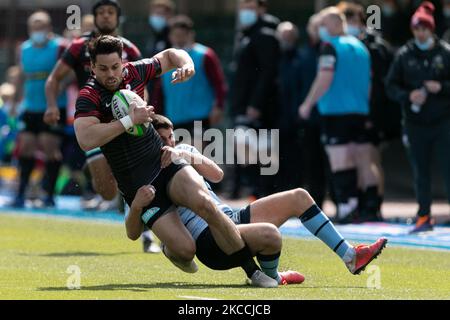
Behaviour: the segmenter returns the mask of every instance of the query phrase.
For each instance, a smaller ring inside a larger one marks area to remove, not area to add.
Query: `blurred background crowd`
[[[57,106],[64,110],[64,128],[58,132],[47,131],[41,138],[40,118],[31,116],[46,110],[45,81],[65,49],[85,33],[98,32],[100,20],[112,23],[113,31],[131,41],[144,58],[170,47],[187,50],[196,64],[196,75],[191,82],[178,86],[170,86],[170,78],[164,77],[148,85],[148,101],[158,112],[169,117],[177,128],[193,130],[193,121],[202,121],[203,128],[231,128],[280,129],[279,173],[269,176],[260,175],[260,164],[225,165],[226,179],[214,187],[228,198],[247,198],[251,200],[276,192],[298,187],[306,188],[320,206],[325,199],[331,199],[337,207],[336,223],[382,221],[381,205],[384,199],[415,199],[419,205],[417,228],[431,229],[431,199],[450,201],[450,35],[450,0],[423,1],[407,0],[355,1],[297,0],[266,1],[262,0],[182,0],[92,1],[0,0],[0,176],[3,193],[22,196],[34,206],[49,207],[54,205],[53,195],[81,195],[83,208],[102,211],[118,207],[116,201],[105,201],[95,195],[85,163],[85,156],[78,147],[73,130],[74,107],[79,85],[73,75],[64,80]],[[80,29],[67,30],[68,7],[75,3],[80,7],[82,16]],[[378,5],[380,28],[368,28],[366,7]],[[54,55],[46,53],[45,70],[34,70],[41,52],[36,49],[54,47]],[[24,130],[24,117],[36,124],[36,128]],[[112,7],[112,13],[96,11],[103,6]],[[3,205],[25,205],[15,202]]]

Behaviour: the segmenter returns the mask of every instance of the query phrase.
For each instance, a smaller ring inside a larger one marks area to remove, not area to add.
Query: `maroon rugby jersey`
[[[64,53],[61,60],[75,71],[79,88],[82,88],[91,75],[90,58],[88,47],[89,42],[99,34],[92,32],[83,34],[80,38],[73,40],[73,41]],[[140,51],[134,44],[125,38],[118,36],[118,38],[123,42],[123,51],[122,56],[123,62],[127,62],[136,61],[142,58]]]
[[[131,172],[133,168],[145,161],[149,162],[148,173],[150,178],[156,177],[160,169],[160,162],[161,150],[163,142],[151,124],[142,137],[133,136],[125,132],[103,146],[101,148],[110,165],[115,176],[120,185],[119,176]],[[76,104],[76,109],[75,118],[91,116],[98,118],[101,123],[108,123],[114,120],[111,107],[111,103],[114,92],[108,90],[101,85],[94,77],[90,77],[88,81],[80,91]],[[125,63],[123,69],[123,80],[118,90],[122,89],[126,89],[134,91],[142,98],[144,98],[144,88],[148,82],[161,74],[161,66],[159,60],[155,58],[150,59],[144,59],[134,62]]]

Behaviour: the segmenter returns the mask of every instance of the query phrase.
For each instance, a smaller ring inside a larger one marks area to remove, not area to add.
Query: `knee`
[[[194,257],[196,252],[196,247],[194,242],[192,241],[184,241],[177,244],[177,247],[173,249],[169,248],[171,250],[171,254],[176,258],[185,261],[190,261],[195,258]]]
[[[282,244],[282,239],[281,234],[277,227],[276,226],[272,224],[266,223],[262,229],[261,232],[261,237],[263,241],[265,248],[270,249],[274,251],[278,251],[281,250]]]
[[[193,211],[197,213],[203,218],[203,219],[209,223],[214,222],[214,217],[216,213],[214,201],[212,199],[209,195],[202,191],[199,194],[196,206],[196,210]]]
[[[301,188],[297,188],[292,191],[292,197],[296,208],[302,208],[306,207],[307,210],[313,203],[314,205],[314,200],[311,196],[307,190]]]

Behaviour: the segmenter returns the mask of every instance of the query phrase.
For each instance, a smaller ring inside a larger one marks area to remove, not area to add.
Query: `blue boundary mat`
[[[379,222],[356,224],[341,225],[337,225],[336,228],[347,240],[361,242],[372,242],[381,237],[385,237],[389,240],[388,244],[393,245],[443,250],[450,250],[450,227],[443,227],[435,226],[434,230],[411,235],[409,232],[413,227],[413,225],[399,224]],[[307,238],[316,239],[301,223],[298,219],[290,219],[279,229],[283,235],[299,238]]]
[[[411,225],[402,224],[386,223],[372,223],[341,225],[336,226],[339,232],[348,240],[358,242],[371,242],[383,236],[389,239],[389,245],[393,245],[442,250],[450,251],[450,227],[435,227],[433,231],[410,235]],[[123,215],[113,211],[88,211],[80,209],[80,197],[61,196],[56,198],[56,209],[36,209],[30,208],[20,209],[16,209],[5,206],[12,198],[5,196],[0,196],[0,214],[23,214],[71,218],[104,222],[124,223],[124,219]],[[299,219],[291,219],[284,224],[280,229],[281,233],[285,236],[297,238],[316,239],[301,223]]]

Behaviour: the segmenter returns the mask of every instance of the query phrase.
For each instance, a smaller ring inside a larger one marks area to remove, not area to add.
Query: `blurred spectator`
[[[406,7],[401,7],[402,1],[396,0],[382,0],[381,3],[382,17],[381,21],[382,33],[384,39],[385,39],[395,47],[397,48],[402,45],[410,37],[410,32],[408,28],[409,12]]]
[[[258,11],[260,15],[264,25],[265,26],[276,30],[281,20],[277,17],[268,13],[268,5],[267,1],[260,1],[260,5],[258,9]]]
[[[279,71],[279,89],[280,105],[278,117],[279,122],[276,127],[280,129],[280,164],[279,173],[277,177],[277,191],[282,191],[292,189],[298,187],[301,182],[302,173],[305,171],[304,166],[301,160],[302,148],[298,132],[299,132],[297,117],[297,108],[301,101],[301,60],[300,51],[298,47],[299,33],[298,28],[291,22],[286,21],[279,24],[277,28],[277,37],[280,42],[281,53]]]
[[[81,34],[93,32],[96,28],[95,23],[95,16],[92,14],[86,14],[82,16],[81,27]]]
[[[242,124],[248,127],[257,128],[272,128],[276,123],[276,117],[278,110],[278,97],[277,88],[278,64],[280,57],[280,47],[273,28],[267,27],[262,17],[268,1],[262,0],[239,0],[239,28],[238,41],[235,50],[234,64],[235,68],[233,77],[231,101],[231,108],[232,114],[235,119],[235,126]],[[245,167],[236,164],[233,197],[239,196],[242,175],[247,174],[249,184],[253,189],[253,196],[257,197],[267,194],[269,186],[268,180],[274,178],[266,176],[259,178],[259,165],[252,165]]]
[[[18,193],[12,205],[16,207],[23,207],[25,202],[25,193],[35,162],[35,153],[39,145],[46,155],[46,189],[47,195],[44,201],[45,206],[53,207],[55,203],[53,198],[56,182],[61,164],[62,157],[60,149],[62,131],[65,123],[64,115],[55,126],[48,126],[43,121],[43,115],[46,109],[45,86],[45,81],[63,51],[63,40],[52,35],[52,28],[50,16],[45,11],[39,11],[32,14],[27,20],[28,31],[30,38],[21,45],[21,67],[25,77],[24,94],[24,113],[22,117],[24,128],[21,133],[19,143],[19,158],[20,180]],[[66,97],[63,93],[57,100],[57,107],[61,109],[60,113],[65,114]]]
[[[388,94],[402,105],[403,117],[404,143],[408,153],[413,172],[416,195],[419,205],[417,222],[412,232],[432,230],[431,211],[431,205],[432,201],[430,168],[432,161],[433,148],[437,149],[437,156],[442,166],[442,172],[447,188],[448,200],[450,204],[450,66],[450,46],[433,34],[435,27],[433,15],[434,7],[430,2],[423,2],[412,17],[410,25],[414,38],[401,48],[397,54],[388,74],[386,86]]]
[[[162,81],[162,86],[164,106],[164,114],[170,119],[176,128],[182,128],[194,133],[194,121],[202,121],[203,129],[207,129],[211,126],[217,125],[222,119],[226,89],[226,84],[220,61],[217,56],[214,50],[196,42],[195,41],[194,22],[187,16],[180,15],[170,19],[170,32],[169,36],[174,48],[186,50],[193,60],[196,67],[196,74],[190,81],[175,85],[171,84],[172,78],[170,72],[161,77]]]
[[[4,162],[8,163],[10,162],[15,143],[17,132],[17,119],[15,114],[13,114],[13,111],[15,103],[16,89],[14,85],[10,83],[6,82],[0,85],[0,162]]]
[[[152,32],[150,40],[147,44],[146,48],[145,53],[147,57],[151,57],[160,52],[166,49],[171,47],[169,36],[169,20],[174,16],[175,12],[175,3],[171,0],[152,0],[150,3],[150,10],[148,18],[148,22]]]
[[[327,179],[329,168],[328,160],[325,151],[321,142],[320,123],[320,116],[317,108],[314,107],[309,118],[305,120],[300,119],[300,135],[302,146],[303,171],[302,176],[305,187],[315,199],[316,202],[320,207],[324,199],[327,187]],[[306,28],[308,40],[301,49],[300,54],[300,70],[301,84],[299,92],[300,96],[300,100],[296,105],[296,113],[299,104],[305,99],[312,85],[317,73],[317,67],[320,48],[320,39],[318,33],[320,18],[318,14],[315,14],[309,18]],[[331,188],[331,196],[334,197]]]
[[[357,221],[358,217],[358,182],[364,183],[359,186],[363,191],[379,184],[379,172],[372,164],[370,155],[373,151],[374,146],[371,142],[371,125],[369,117],[370,56],[363,43],[354,37],[345,35],[344,31],[346,22],[345,17],[336,7],[330,7],[320,11],[320,20],[319,35],[323,43],[319,60],[319,70],[313,85],[307,97],[298,110],[301,117],[307,119],[316,103],[322,116],[323,139],[331,167],[334,190],[337,203],[337,222],[343,223]]]
[[[172,47],[169,37],[169,20],[174,16],[176,7],[172,0],[152,0],[150,3],[150,10],[148,20],[151,31],[149,34],[149,40],[146,45],[145,53],[146,57],[152,57],[156,54],[168,48]],[[159,77],[148,82],[147,87],[147,92],[150,96],[148,100],[150,105],[155,106],[155,113],[164,114],[163,105],[163,99],[161,87],[161,80]]]
[[[386,95],[384,83],[390,65],[392,61],[393,55],[390,45],[374,30],[367,28],[365,24],[365,15],[363,6],[356,4],[343,1],[336,6],[345,14],[347,21],[347,33],[360,39],[366,46],[369,51],[371,58],[371,68],[372,82],[370,96],[370,118],[375,127],[372,143],[377,147],[383,141],[391,140],[400,136],[400,121],[401,115],[399,106],[391,101]],[[381,217],[381,209],[382,199],[384,192],[384,177],[379,148],[373,148],[372,161],[377,167],[380,175],[380,184],[377,186],[372,186],[365,190],[360,190],[359,201],[359,212],[361,220],[369,221],[374,220],[379,220]]]

